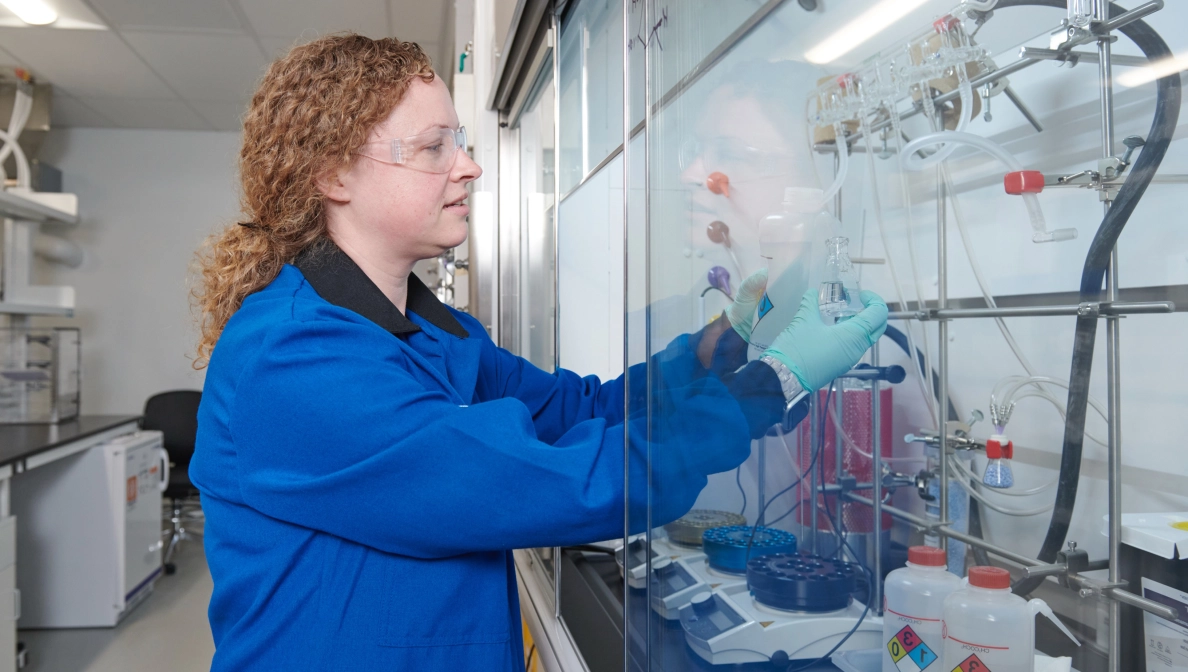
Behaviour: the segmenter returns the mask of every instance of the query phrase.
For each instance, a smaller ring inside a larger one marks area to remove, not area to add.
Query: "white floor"
[[[158,579],[154,592],[114,629],[40,630],[20,630],[18,639],[26,645],[28,656],[25,672],[208,672],[214,650],[206,614],[212,583],[201,545],[201,537],[185,542],[176,556],[177,574]]]

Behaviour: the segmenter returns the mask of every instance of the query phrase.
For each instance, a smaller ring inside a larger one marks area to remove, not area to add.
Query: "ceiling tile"
[[[80,99],[84,104],[115,123],[116,127],[125,128],[186,130],[213,130],[213,127],[191,109],[185,102],[178,100],[119,98],[104,98],[90,97]]]
[[[391,34],[402,40],[414,41],[419,43],[440,41],[447,8],[447,3],[426,2],[423,0],[390,0]]]
[[[190,104],[215,130],[224,131],[242,131],[242,118],[247,108],[247,102],[236,103],[217,101],[201,101],[191,100]]]
[[[225,31],[242,32],[242,27],[231,6],[224,0],[91,0],[94,6],[116,27],[122,30],[155,29],[205,31]]]
[[[55,91],[52,101],[51,116],[51,126],[55,128],[65,127],[86,128],[104,128],[117,127],[113,122],[89,107],[74,98],[64,95],[60,91]]]
[[[278,59],[286,54],[294,47],[312,40],[315,36],[311,35],[301,38],[287,38],[261,37],[260,41],[269,59],[273,60]]]
[[[38,77],[77,97],[99,96],[104,97],[126,96],[140,98],[175,98],[169,89],[120,38],[108,31],[66,31],[43,28],[0,28],[0,44]]]
[[[144,33],[125,33],[125,39],[182,98],[234,102],[242,101],[250,96],[268,61],[253,39],[247,37],[215,35]]]
[[[385,0],[341,0],[334,2],[323,0],[240,0],[240,5],[258,36],[265,37],[277,37],[293,39],[304,37],[308,39],[339,31],[353,31],[375,38],[387,37],[388,33],[388,15]]]

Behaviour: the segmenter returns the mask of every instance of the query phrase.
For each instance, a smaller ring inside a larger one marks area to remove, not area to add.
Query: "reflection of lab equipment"
[[[1034,669],[1035,616],[1042,613],[1058,627],[1073,641],[1079,643],[1042,600],[1034,599],[1029,602],[1011,592],[1010,574],[1004,569],[996,567],[976,566],[969,569],[968,586],[949,595],[944,601],[943,622],[945,633],[942,670],[1007,670],[1026,672]],[[900,658],[912,655],[905,643]]]
[[[21,628],[112,627],[151,592],[161,570],[161,492],[168,479],[168,457],[163,450],[161,432],[145,431],[118,437],[79,453],[32,469],[12,479],[12,507],[22,513],[18,518],[18,583],[22,597]]]
[[[812,555],[776,554],[754,559],[747,565],[748,582],[717,588],[713,593],[698,597],[679,613],[689,648],[714,665],[769,661],[778,665],[825,655],[853,630],[842,646],[846,649],[875,648],[881,635],[882,619],[866,612],[865,605],[853,598],[861,571],[856,565]]]
[[[759,224],[759,264],[768,269],[769,282],[766,297],[762,300],[751,338],[751,358],[757,358],[768,348],[778,334],[789,324],[799,307],[802,296],[820,280],[822,259],[821,244],[839,224],[833,216],[823,209],[824,203],[821,190],[812,188],[785,188],[781,210],[767,215]]]
[[[857,280],[857,275],[849,255],[849,239],[842,236],[835,236],[826,241],[827,258],[825,264],[825,275],[820,284],[818,298],[822,318],[828,323],[835,323],[855,315],[862,310]]]
[[[706,231],[707,238],[713,243],[722,245],[728,253],[740,278],[745,278],[747,274],[744,268],[740,263],[734,251],[730,233],[730,227],[725,223],[719,220],[715,220],[708,225]]]
[[[0,330],[0,423],[54,423],[75,418],[79,411],[80,367],[80,334],[78,328],[13,328]]]
[[[733,291],[730,282],[731,277],[729,271],[721,266],[713,266],[707,274],[707,280],[710,286],[723,292],[729,298],[733,298]]]
[[[906,655],[921,670],[939,658],[943,647],[943,633],[941,622],[945,597],[962,587],[962,580],[947,570],[947,553],[942,549],[925,546],[913,546],[908,550],[908,566],[893,571],[886,577],[884,592],[885,599],[884,612],[882,663],[882,672],[902,672],[900,664]]]

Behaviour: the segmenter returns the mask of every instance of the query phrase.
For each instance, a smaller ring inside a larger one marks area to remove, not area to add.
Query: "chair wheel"
[[[173,575],[176,573],[177,569],[176,565],[173,563],[164,563],[164,573],[167,575]]]

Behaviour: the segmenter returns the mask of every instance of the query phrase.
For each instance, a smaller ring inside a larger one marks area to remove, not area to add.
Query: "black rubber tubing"
[[[1181,75],[1177,72],[1156,80],[1156,110],[1146,142],[1095,235],[1084,263],[1080,287],[1080,301],[1095,302],[1101,300],[1103,280],[1109,265],[1111,254],[1123,229],[1152,180],[1168,149],[1179,118],[1181,99]],[[1089,388],[1098,321],[1096,317],[1077,317],[1071,368],[1065,428],[1055,504],[1049,528],[1037,558],[1040,562],[1054,562],[1067,537],[1077,493],[1085,431]],[[1171,51],[1156,31],[1140,19],[1118,29],[1134,42],[1152,62],[1172,56]],[[995,9],[1023,6],[1039,6],[1066,9],[1066,0],[1000,0]],[[1027,595],[1043,582],[1043,577],[1021,580],[1012,588],[1016,594]],[[1127,10],[1110,3],[1110,16],[1117,17]]]

